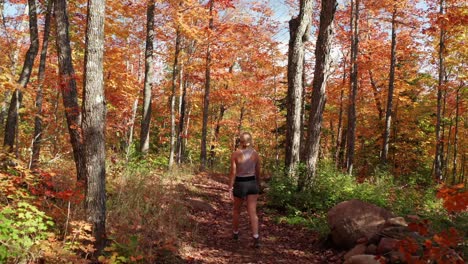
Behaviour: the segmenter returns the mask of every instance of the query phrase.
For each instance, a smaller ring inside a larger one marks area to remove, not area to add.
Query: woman
[[[252,147],[252,137],[250,133],[245,132],[240,135],[240,149],[239,149],[232,153],[231,160],[229,191],[230,196],[233,201],[233,218],[232,222],[233,226],[233,238],[238,241],[239,233],[239,221],[240,209],[244,200],[247,200],[247,209],[250,220],[251,228],[254,241],[254,247],[259,248],[258,218],[256,210],[259,191],[260,159],[258,154]]]

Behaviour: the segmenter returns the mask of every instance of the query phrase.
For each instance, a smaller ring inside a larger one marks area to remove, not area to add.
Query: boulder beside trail
[[[331,232],[332,241],[336,246],[347,249],[353,248],[358,240],[364,238],[370,239],[380,232],[387,220],[394,217],[392,213],[385,209],[369,203],[354,199],[340,203],[335,206],[328,212],[327,217],[328,224]]]
[[[387,226],[392,226],[399,227],[397,226],[403,227],[407,227],[408,225],[407,221],[402,217],[396,217],[388,219],[386,223],[384,224]]]
[[[345,264],[381,264],[380,258],[374,255],[357,255],[350,257],[348,260],[343,263]]]
[[[367,246],[366,251],[366,252],[364,253],[373,255],[377,254],[377,246],[375,244],[371,244]]]
[[[378,246],[377,249],[377,253],[381,254],[382,255],[390,252],[394,250],[397,250],[397,245],[398,247],[399,240],[398,240],[391,238],[383,237],[380,241]]]
[[[354,247],[354,248],[349,251],[344,255],[344,259],[345,261],[352,257],[353,256],[357,255],[361,255],[365,253],[366,251],[367,246],[364,244],[359,244]]]

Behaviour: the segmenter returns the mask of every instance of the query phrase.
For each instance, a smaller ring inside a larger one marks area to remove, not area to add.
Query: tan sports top
[[[243,177],[254,176],[255,174],[255,169],[257,161],[254,157],[255,150],[251,148],[248,148],[244,149],[240,149],[241,153],[240,159],[236,159],[236,177]]]

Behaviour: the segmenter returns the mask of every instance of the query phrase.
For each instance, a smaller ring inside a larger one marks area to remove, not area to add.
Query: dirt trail
[[[317,244],[317,234],[303,228],[283,224],[279,224],[274,221],[274,216],[264,212],[264,197],[260,197],[258,211],[260,226],[261,246],[258,250],[252,247],[252,239],[245,204],[241,215],[240,236],[238,241],[232,240],[231,217],[231,204],[227,192],[227,176],[219,174],[200,174],[194,178],[192,184],[196,190],[188,193],[187,201],[191,208],[190,215],[196,226],[196,232],[190,236],[190,241],[185,241],[187,247],[183,253],[183,258],[189,263],[295,263],[299,264],[306,263],[331,263],[333,252],[319,252]],[[326,260],[331,256],[330,261]]]

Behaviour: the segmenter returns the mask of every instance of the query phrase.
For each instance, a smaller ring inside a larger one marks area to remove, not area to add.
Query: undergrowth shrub
[[[152,263],[157,262],[157,254],[162,250],[169,250],[176,253],[178,240],[181,230],[185,229],[189,224],[183,199],[185,191],[181,182],[186,181],[191,173],[190,169],[176,169],[170,172],[165,172],[161,169],[156,169],[155,164],[160,161],[148,160],[132,161],[127,164],[120,164],[121,169],[115,168],[119,173],[108,179],[108,220],[109,226],[108,231],[112,244],[104,250],[108,253],[99,260],[108,263],[122,263],[133,262]]]
[[[18,161],[13,159],[4,153],[0,153],[0,263],[34,263],[38,261],[44,261],[47,263],[85,263],[78,259],[67,245],[67,239],[59,239],[55,221],[47,212],[43,202],[51,197],[58,200],[65,194],[62,192],[54,192],[49,189],[49,185],[40,174],[34,175]],[[41,197],[33,195],[37,192],[48,194]]]
[[[0,211],[0,263],[7,262],[18,262],[38,258],[40,255],[39,245],[51,235],[49,230],[53,225],[53,223],[48,216],[47,216],[35,206],[23,201],[10,204],[4,207]]]
[[[291,206],[302,211],[326,211],[338,203],[344,201],[351,199],[358,199],[376,204],[380,206],[387,207],[391,189],[394,185],[390,177],[386,175],[380,175],[371,178],[362,183],[357,182],[353,176],[336,171],[330,164],[320,164],[316,178],[313,181],[304,191],[296,192],[297,181],[293,178],[286,176],[285,173],[279,173],[273,176],[270,182],[270,189],[268,193],[268,201],[270,206],[280,209],[284,209]]]
[[[416,214],[433,222],[435,230],[441,230],[458,225],[459,218],[463,218],[462,214],[450,215],[445,208],[442,200],[436,197],[438,187],[424,182],[424,186],[418,185],[423,180],[413,180],[403,185],[401,179],[395,180],[393,176],[384,170],[377,170],[370,176],[363,180],[359,181],[355,177],[336,170],[333,164],[326,162],[321,162],[318,168],[316,177],[302,192],[297,192],[297,179],[286,175],[282,169],[271,170],[276,172],[272,177],[269,183],[268,198],[268,205],[286,214],[281,220],[293,224],[301,224],[312,228],[325,235],[327,229],[325,215],[328,210],[340,202],[352,199],[359,199],[388,209],[398,215]],[[296,174],[304,173],[301,166]],[[424,177],[412,175],[413,178],[424,179]]]

